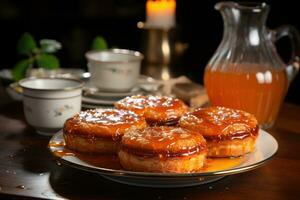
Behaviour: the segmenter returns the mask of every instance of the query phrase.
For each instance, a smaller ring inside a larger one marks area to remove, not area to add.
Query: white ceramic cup
[[[24,112],[26,120],[30,125],[34,127],[39,134],[46,135],[53,135],[57,131],[62,128],[65,121],[77,113],[81,111],[81,96],[83,84],[80,80],[75,79],[61,78],[26,78],[19,81],[19,85],[23,88],[23,102]]]
[[[86,53],[86,57],[88,61],[88,70],[91,75],[90,80],[92,85],[102,90],[109,91],[127,91],[133,88],[136,84],[140,73],[141,63],[143,56],[140,52],[123,49],[108,49],[110,50],[96,51],[90,51]]]

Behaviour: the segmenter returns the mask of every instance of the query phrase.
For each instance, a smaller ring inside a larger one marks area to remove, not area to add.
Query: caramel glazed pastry
[[[179,99],[170,97],[162,96],[150,96],[136,95],[134,96],[127,97],[115,103],[115,107],[121,109],[131,110],[141,116],[144,116],[146,120],[149,125],[173,125],[177,124],[181,116],[188,111],[188,107],[184,103],[184,102]]]
[[[199,108],[192,112],[187,113],[183,115],[179,122],[179,125],[184,128],[195,131],[203,135],[207,142],[208,152],[208,157],[233,157],[240,156],[253,151],[258,134],[259,129],[258,124],[256,118],[252,115],[244,111],[226,108],[224,107],[210,107],[206,108]]]
[[[149,127],[142,129],[129,129],[123,136],[119,153],[120,162],[124,169],[128,170],[149,172],[178,173],[193,172],[198,171],[203,167],[206,157],[207,150],[206,147],[206,142],[202,135],[189,130],[186,130],[179,127],[163,126],[155,126],[153,127]]]
[[[65,139],[66,145],[69,149],[75,150],[79,152],[90,153],[118,153],[119,145],[121,138],[126,130],[133,127],[138,128],[143,128],[147,126],[147,124],[144,118],[140,117],[131,111],[124,110],[110,109],[91,109],[93,110],[81,111],[80,113],[69,119],[65,122],[63,130],[63,134]]]

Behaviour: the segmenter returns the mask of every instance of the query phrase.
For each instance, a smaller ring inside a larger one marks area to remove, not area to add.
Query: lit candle
[[[175,0],[148,0],[146,4],[146,26],[150,28],[167,28],[165,29],[171,28],[175,26],[175,16],[176,4]]]

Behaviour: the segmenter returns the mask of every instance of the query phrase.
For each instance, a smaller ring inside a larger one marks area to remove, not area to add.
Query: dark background
[[[84,57],[84,53],[89,50],[93,38],[98,35],[102,35],[107,40],[110,47],[115,47],[140,50],[141,38],[142,32],[136,27],[137,21],[145,21],[145,1],[141,0],[28,0],[24,1],[8,0],[0,0],[0,24],[1,52],[0,68],[11,68],[20,57],[16,53],[16,44],[17,40],[23,32],[29,32],[38,40],[44,38],[50,38],[55,39],[61,42],[63,47],[57,55],[61,62],[61,67],[75,67],[86,69],[86,61]],[[223,28],[222,19],[218,11],[214,10],[214,4],[219,1],[211,0],[200,1],[194,0],[177,0],[177,26],[179,34],[178,39],[189,44],[189,48],[185,53],[182,58],[184,64],[179,71],[193,80],[200,83],[203,83],[203,71],[207,62],[213,54],[221,40]],[[283,24],[291,24],[295,26],[299,29],[300,25],[299,9],[297,1],[293,0],[275,1],[276,0],[264,1],[269,4],[271,8],[267,24],[271,29]],[[300,96],[299,92],[300,78],[299,74],[291,85],[285,101],[300,104]],[[286,62],[289,58],[290,50],[288,39],[283,39],[277,43],[279,53]]]

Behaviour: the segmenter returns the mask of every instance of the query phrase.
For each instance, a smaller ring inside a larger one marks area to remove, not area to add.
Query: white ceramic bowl
[[[19,81],[19,85],[23,88],[23,104],[25,117],[28,123],[36,129],[38,133],[45,135],[53,135],[58,130],[62,128],[65,120],[71,117],[77,113],[81,111],[81,100],[83,83],[80,80],[63,78],[26,78]]]
[[[95,51],[90,51],[86,53],[86,57],[88,61],[88,69],[91,75],[90,80],[93,85],[100,89],[108,91],[127,91],[133,88],[137,82],[140,73],[141,63],[143,56],[140,52],[123,49],[109,49],[111,50]]]

